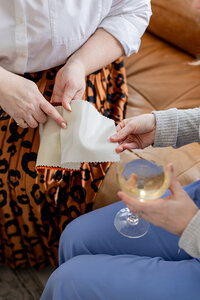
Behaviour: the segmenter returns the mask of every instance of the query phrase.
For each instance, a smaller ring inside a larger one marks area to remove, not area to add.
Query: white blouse
[[[15,73],[22,74],[26,72],[33,72],[43,70],[63,64],[71,54],[81,47],[95,31],[99,27],[103,28],[117,38],[122,45],[127,56],[138,51],[141,37],[148,25],[151,14],[150,0],[0,0],[0,66]]]

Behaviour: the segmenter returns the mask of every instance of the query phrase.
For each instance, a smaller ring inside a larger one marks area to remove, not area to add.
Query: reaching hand
[[[155,138],[155,134],[156,122],[154,114],[144,114],[139,116],[130,118],[124,120],[116,127],[117,133],[110,138],[111,142],[118,142],[119,144],[116,150],[119,153],[125,150],[126,149],[142,149],[148,146],[153,144]]]
[[[124,193],[120,191],[118,195],[125,203],[130,210],[134,213],[139,213],[142,218],[148,221],[157,226],[159,226],[172,233],[180,236],[183,232],[191,220],[198,211],[198,207],[183,189],[179,182],[177,180],[174,175],[173,168],[170,163],[167,167],[171,174],[171,182],[170,187],[171,195],[167,197],[160,199],[154,200],[150,200],[145,202],[141,202],[137,199],[130,197]]]
[[[80,62],[76,61],[70,62],[70,61],[57,72],[55,83],[52,97],[52,101],[57,103],[61,103],[66,110],[71,111],[71,107],[70,104],[71,100],[81,99],[84,93],[85,89],[85,71],[83,66]]]
[[[43,97],[35,83],[18,75],[12,73],[0,68],[0,104],[3,110],[13,118],[20,127],[25,128],[29,127],[34,128],[38,126],[38,123],[45,123],[47,119],[47,115],[51,116],[61,127],[66,128],[66,124],[64,119],[62,117],[52,105]]]

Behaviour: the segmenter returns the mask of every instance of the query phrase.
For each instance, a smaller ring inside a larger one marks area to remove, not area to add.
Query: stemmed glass
[[[167,190],[169,186],[170,182],[170,175],[163,166],[154,160],[149,160],[141,158],[136,159],[127,161],[125,160],[120,161],[117,174],[119,184],[121,189],[128,195],[138,199],[140,201],[145,201],[157,199],[161,197]],[[117,230],[123,235],[129,238],[138,238],[143,236],[147,233],[149,226],[149,222],[143,220],[139,215],[133,214],[127,207],[121,209],[116,215],[114,220],[114,224]]]

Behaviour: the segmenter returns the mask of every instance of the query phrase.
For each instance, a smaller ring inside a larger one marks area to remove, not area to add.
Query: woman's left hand
[[[85,70],[83,64],[79,61],[71,60],[69,59],[65,65],[59,70],[56,76],[54,88],[52,98],[52,102],[55,103],[61,103],[64,108],[69,111],[71,111],[71,107],[70,104],[71,100],[81,99],[84,93],[85,89]]]
[[[137,199],[130,197],[122,192],[118,192],[118,196],[123,200],[128,208],[134,213],[139,213],[142,218],[157,226],[159,226],[168,231],[176,235],[181,235],[191,220],[198,211],[198,207],[196,205],[193,201],[184,190],[174,175],[173,168],[170,163],[167,167],[169,172],[171,173],[171,183],[169,188],[171,192],[170,196],[160,199],[154,200],[150,200],[145,202],[141,202]]]

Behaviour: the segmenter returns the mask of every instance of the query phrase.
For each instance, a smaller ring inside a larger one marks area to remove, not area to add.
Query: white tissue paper
[[[67,123],[67,129],[61,129],[52,118],[48,117],[47,121],[44,125],[40,125],[40,144],[36,164],[36,169],[38,170],[46,168],[70,170],[77,170],[81,168],[81,164],[85,162],[116,162],[120,160],[120,155],[116,153],[115,149],[118,144],[109,142],[110,136],[116,133],[114,121],[103,116],[99,113],[93,105],[86,101],[82,100],[75,100],[71,102],[72,111],[68,112],[61,106],[56,107],[59,113],[63,116]]]

